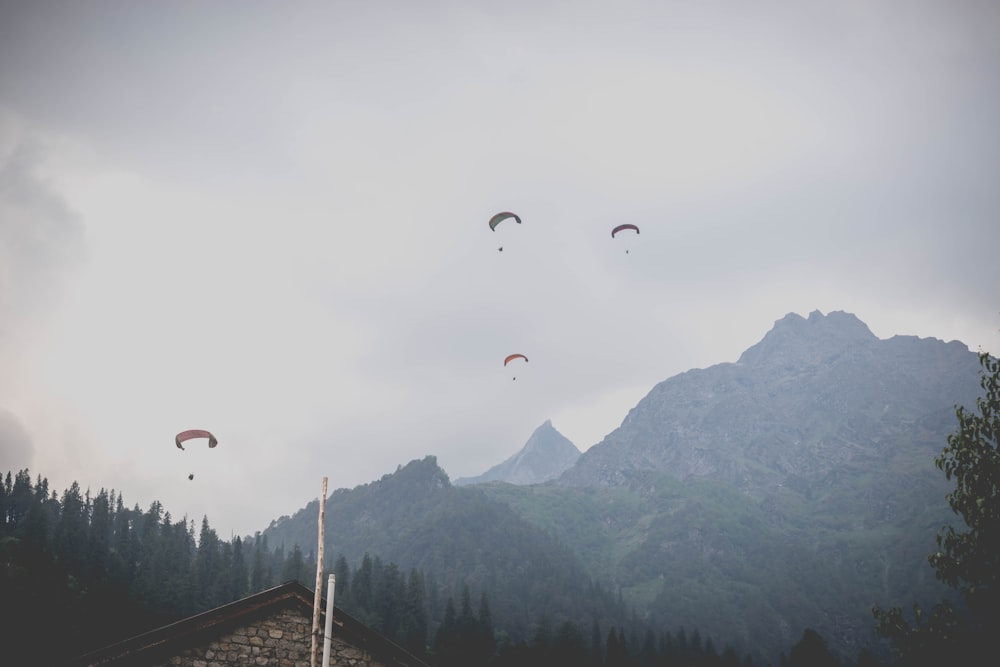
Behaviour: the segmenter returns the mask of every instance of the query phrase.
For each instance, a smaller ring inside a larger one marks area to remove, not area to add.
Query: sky
[[[479,474],[517,452],[545,419],[584,451],[615,429],[656,383],[688,370],[734,361],[787,313],[855,313],[879,338],[906,335],[961,341],[974,351],[1000,349],[1000,4],[987,0],[540,1],[178,2],[0,0],[0,471],[28,469],[60,493],[76,480],[84,490],[115,489],[129,506],[160,501],[174,520],[209,521],[222,538],[251,534],[319,497],[324,476],[331,491],[374,481],[413,460],[433,455],[452,479]],[[174,434],[191,427],[212,430],[220,445],[174,447]],[[519,214],[490,231],[487,220],[501,210]],[[609,232],[622,223],[636,224],[640,234]],[[512,352],[529,358],[503,367]]]

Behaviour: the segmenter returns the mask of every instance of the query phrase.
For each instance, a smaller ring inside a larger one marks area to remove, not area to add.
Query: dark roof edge
[[[310,590],[297,581],[293,580],[241,599],[171,623],[76,657],[66,663],[66,667],[80,667],[110,663],[127,657],[137,652],[156,649],[168,643],[250,615],[259,610],[278,604],[289,602],[305,607],[312,613],[314,601],[314,591]],[[398,665],[423,666],[427,664],[399,645],[368,627],[342,610],[335,607],[333,622],[339,629],[349,635],[365,649]],[[321,623],[325,622],[326,598],[321,600]]]

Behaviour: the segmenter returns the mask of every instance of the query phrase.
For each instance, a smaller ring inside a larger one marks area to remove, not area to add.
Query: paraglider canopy
[[[521,224],[521,220],[519,216],[511,212],[500,212],[491,217],[489,221],[489,226],[492,231],[495,231],[498,224],[503,221],[510,218],[514,219],[516,223]]]
[[[507,356],[504,361],[504,367],[511,361],[519,358],[524,359],[525,362],[529,362],[526,356],[517,352],[516,354],[512,354]]]
[[[630,230],[634,231],[639,235],[639,229],[635,224],[626,223],[614,227],[611,233],[613,239],[617,233],[624,230]]]
[[[180,432],[175,437],[175,444],[179,449],[184,450],[182,443],[188,440],[198,438],[207,438],[209,448],[213,448],[217,446],[218,442],[215,436],[207,430],[193,429]]]

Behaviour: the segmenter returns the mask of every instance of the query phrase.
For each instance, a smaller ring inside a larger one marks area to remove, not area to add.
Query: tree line
[[[137,505],[128,508],[122,495],[113,490],[83,491],[76,481],[59,496],[40,475],[33,481],[27,470],[8,471],[0,484],[0,588],[11,621],[0,625],[0,643],[10,655],[30,654],[56,662],[291,580],[313,586],[316,568],[315,554],[268,544],[266,535],[221,540],[205,516],[196,532],[195,522],[184,518],[176,522],[157,500],[144,511]],[[353,569],[342,554],[326,570],[336,575],[335,605],[436,666],[447,667],[462,665],[544,665],[566,661],[595,666],[678,667],[684,665],[750,667],[754,661],[728,646],[719,651],[711,638],[694,631],[657,629],[627,612],[621,598],[594,584],[590,592],[603,606],[613,607],[606,617],[628,619],[603,630],[598,619],[589,622],[539,617],[529,637],[514,637],[495,627],[488,595],[480,591],[475,605],[468,584],[443,585],[416,568],[404,573],[397,565],[367,553]],[[64,642],[48,642],[55,621]],[[782,665],[808,664],[782,658]]]

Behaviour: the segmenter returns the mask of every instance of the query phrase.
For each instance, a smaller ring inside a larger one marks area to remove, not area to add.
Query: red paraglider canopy
[[[517,353],[513,354],[507,356],[504,361],[504,367],[511,361],[518,358],[524,359],[525,362],[528,362],[528,358],[522,354]]]
[[[178,433],[175,437],[175,444],[179,449],[184,450],[182,443],[188,440],[196,438],[208,438],[209,442],[208,443],[209,448],[213,448],[217,446],[218,442],[215,436],[207,430],[194,429],[192,430],[188,430]]]

